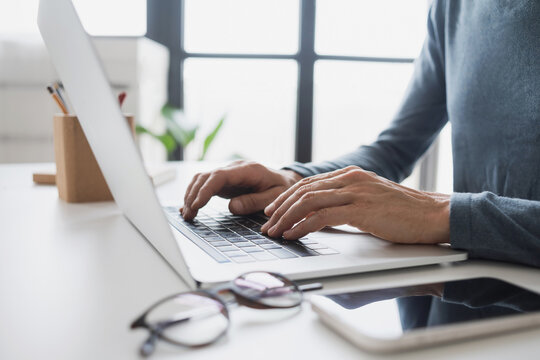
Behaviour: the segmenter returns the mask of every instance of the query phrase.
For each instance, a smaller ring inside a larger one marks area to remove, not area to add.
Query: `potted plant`
[[[160,134],[156,133],[141,125],[136,125],[136,134],[146,134],[151,136],[160,142],[166,149],[169,160],[179,160],[173,158],[173,154],[179,150],[184,149],[195,139],[199,129],[198,125],[192,126],[186,125],[185,122],[181,121],[184,117],[183,109],[167,104],[161,108],[161,114],[165,122],[165,131]],[[225,114],[218,121],[213,130],[205,136],[198,160],[204,160],[211,145],[222,127],[225,120]]]

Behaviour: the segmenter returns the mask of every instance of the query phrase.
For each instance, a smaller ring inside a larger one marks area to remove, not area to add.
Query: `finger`
[[[227,182],[227,173],[223,170],[218,169],[212,172],[208,177],[204,183],[198,189],[196,195],[194,199],[191,207],[194,209],[199,209],[208,203],[211,197],[215,195],[224,187]]]
[[[188,195],[190,194],[191,190],[192,189],[194,184],[202,174],[198,173],[192,178],[192,179],[185,192],[184,199],[184,208],[187,201]]]
[[[275,237],[280,237],[286,231],[292,228],[295,224],[299,222],[310,214],[325,208],[331,208],[350,204],[350,194],[341,193],[331,190],[323,190],[321,191],[309,192],[305,194],[286,211],[278,220],[274,226],[268,229],[268,235]]]
[[[284,213],[306,193],[318,191],[322,190],[335,189],[342,187],[343,183],[338,179],[334,180],[330,179],[326,179],[306,184],[301,186],[285,200],[281,204],[273,213],[270,218],[261,228],[261,232],[266,232],[277,223],[277,221],[283,217]]]
[[[186,220],[192,220],[196,216],[198,209],[193,208],[193,204],[192,204],[196,197],[201,187],[206,181],[210,175],[210,173],[204,173],[199,176],[195,182],[188,195],[185,203],[184,204],[184,215],[183,215]]]
[[[317,211],[310,216],[306,218],[291,229],[282,234],[286,240],[296,240],[312,232],[318,231],[327,226],[335,226],[345,224],[348,222],[350,217],[353,213],[353,209],[351,205],[341,206],[321,209]]]
[[[186,190],[184,198],[184,204],[187,202],[188,196],[191,192],[191,190],[196,182],[200,176],[204,175],[200,173],[197,173],[192,179]],[[243,160],[237,160],[225,166],[228,168],[241,165],[245,163],[245,161]]]
[[[347,168],[342,169],[331,172],[321,174],[305,178],[299,181],[292,186],[269,205],[265,209],[264,211],[267,216],[271,216],[280,205],[295,192],[302,187],[318,181],[329,179],[340,175],[350,170],[348,166]]]
[[[214,170],[210,173],[202,175],[193,186],[187,200],[187,215],[188,219],[195,217],[197,211],[209,201],[211,197],[219,193],[224,187],[235,186],[248,186],[259,183],[263,175],[261,171],[262,165],[256,164],[243,164],[243,163]],[[204,177],[204,181],[200,180]]]
[[[253,193],[239,196],[232,199],[229,204],[229,209],[233,214],[242,215],[253,213],[257,211],[261,210],[276,198],[282,191],[283,187],[274,187],[260,193]]]

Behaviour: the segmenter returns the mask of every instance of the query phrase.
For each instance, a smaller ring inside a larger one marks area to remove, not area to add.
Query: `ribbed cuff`
[[[473,248],[472,224],[471,201],[472,194],[468,193],[454,193],[451,195],[450,206],[450,243],[452,248],[466,250]]]

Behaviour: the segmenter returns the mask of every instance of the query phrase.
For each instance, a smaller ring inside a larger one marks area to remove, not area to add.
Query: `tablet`
[[[474,278],[469,279],[356,292],[324,295],[313,295],[310,300],[313,309],[324,323],[341,335],[362,349],[373,352],[393,352],[474,338],[540,326],[540,294],[496,278]]]

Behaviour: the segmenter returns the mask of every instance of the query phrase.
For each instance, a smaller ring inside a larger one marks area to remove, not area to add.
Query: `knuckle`
[[[224,169],[218,168],[220,169],[216,169],[209,174],[208,175],[209,177],[214,178],[219,177],[224,175],[225,171]]]
[[[318,218],[320,219],[324,219],[324,218],[328,217],[328,211],[330,211],[326,208],[322,208],[316,212]]]
[[[259,172],[263,171],[265,170],[265,166],[259,163],[255,162],[251,162],[249,165],[254,171]]]
[[[298,183],[299,186],[301,187],[305,185],[310,183],[312,178],[308,177],[306,178],[301,179]]]
[[[242,204],[246,207],[252,208],[253,207],[256,205],[256,200],[251,196],[245,196],[242,202],[244,203]]]
[[[363,180],[366,176],[366,172],[358,168],[350,170],[347,174],[348,176],[349,177],[354,180]]]
[[[314,199],[315,196],[315,192],[311,191],[307,191],[309,192],[305,192],[300,198],[300,201],[303,202],[308,202]]]
[[[311,184],[304,184],[306,185],[302,185],[298,190],[298,194],[303,194],[311,192],[313,188],[313,185]]]
[[[370,177],[373,178],[377,177],[378,176],[375,172],[371,171],[365,171],[365,174]]]
[[[204,172],[200,173],[197,179],[199,181],[203,181],[208,177],[209,177],[210,174],[211,176],[211,172]]]

